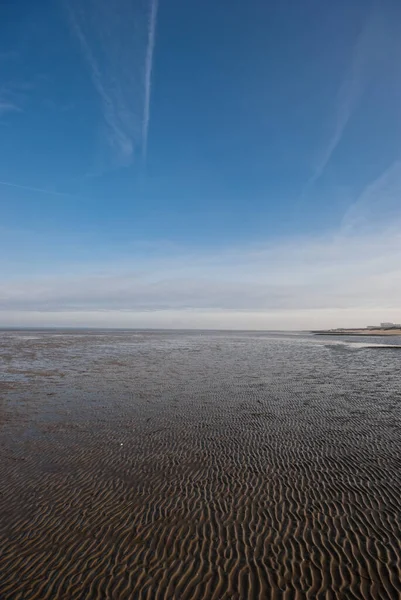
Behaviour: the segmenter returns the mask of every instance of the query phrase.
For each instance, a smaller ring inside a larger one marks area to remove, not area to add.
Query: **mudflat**
[[[401,597],[401,462],[401,387],[399,353],[293,334],[193,332],[0,332],[0,599],[215,599],[392,599]]]

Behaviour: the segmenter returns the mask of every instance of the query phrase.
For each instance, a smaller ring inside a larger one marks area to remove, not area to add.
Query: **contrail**
[[[356,40],[352,55],[351,62],[347,72],[342,82],[337,95],[337,113],[334,131],[322,155],[313,175],[309,180],[303,195],[321,178],[334,153],[341,141],[345,131],[364,89],[366,82],[366,68],[371,60],[372,52],[372,48],[377,47],[377,36],[375,16],[372,13],[365,22]]]
[[[72,197],[77,198],[72,194],[66,193],[53,191],[29,186],[26,186],[10,182],[0,181],[0,185],[21,189],[29,191],[51,195],[66,197]]]
[[[144,105],[142,135],[142,155],[144,160],[146,160],[147,150],[148,134],[150,115],[150,108],[151,86],[152,72],[153,56],[154,50],[158,8],[158,0],[151,0],[151,8],[148,35],[148,41],[145,65],[145,82]]]

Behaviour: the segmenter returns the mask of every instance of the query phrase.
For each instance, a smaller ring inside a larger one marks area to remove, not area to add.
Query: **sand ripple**
[[[0,394],[1,420],[0,441],[0,598],[12,600],[73,599],[259,599],[401,599],[400,495],[401,385],[384,352],[377,356],[289,344],[259,338],[211,336],[179,338],[135,338],[134,351],[118,353],[119,338],[105,337],[112,349],[98,351],[83,337],[74,340],[32,341],[32,348],[54,362],[53,371],[64,375],[46,382],[32,374],[29,387],[6,388]],[[85,358],[85,373],[78,373]]]

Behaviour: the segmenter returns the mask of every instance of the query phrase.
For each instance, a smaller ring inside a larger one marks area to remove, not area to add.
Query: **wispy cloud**
[[[145,87],[144,110],[143,117],[142,140],[142,151],[144,159],[146,160],[148,140],[148,135],[150,116],[151,85],[152,81],[152,76],[153,56],[154,52],[156,31],[158,7],[158,0],[150,0],[151,6],[149,25],[148,42],[146,54],[145,71]]]
[[[23,110],[19,106],[13,103],[9,102],[2,101],[0,97],[0,116],[6,113],[13,112],[20,112]]]
[[[51,190],[44,188],[29,186],[19,184],[11,182],[1,181],[0,179],[0,185],[8,187],[15,188],[32,192],[36,192],[42,194],[46,194],[54,196],[68,197],[72,197],[77,198],[73,195],[68,193],[59,192]]]
[[[103,80],[103,76],[88,42],[78,22],[72,14],[71,20],[76,35],[81,44],[86,60],[90,68],[93,83],[100,97],[102,104],[103,115],[108,127],[108,140],[111,147],[118,154],[118,159],[125,163],[130,161],[133,151],[132,137],[133,137],[131,124],[124,121],[122,114],[119,114],[117,106],[123,104],[123,97],[116,98],[112,98]]]
[[[116,318],[120,324],[140,326],[144,314],[156,313],[153,323],[185,322],[185,326],[204,326],[217,318],[228,327],[236,327],[248,317],[254,326],[274,326],[275,315],[281,315],[276,327],[282,327],[287,314],[289,326],[343,325],[350,314],[361,324],[376,317],[400,320],[399,298],[401,294],[401,235],[399,227],[391,227],[387,224],[377,231],[348,234],[342,230],[330,235],[271,243],[265,246],[234,248],[213,255],[181,253],[165,258],[161,255],[152,259],[121,257],[112,265],[88,265],[79,276],[53,274],[43,277],[3,280],[0,286],[0,309],[4,323],[7,313],[41,312],[45,323],[47,314],[59,314],[59,323],[68,314],[75,313],[77,323],[81,318],[81,324],[92,322],[95,314],[101,311],[104,325],[112,324]],[[152,323],[152,317],[147,317],[146,323]],[[321,321],[317,323],[317,313]]]
[[[0,89],[0,116],[1,116],[7,113],[23,112],[22,106],[23,104],[24,96],[23,92],[26,88],[26,84],[12,82],[1,84]]]
[[[157,16],[157,0],[119,0],[111,4],[108,0],[66,0],[72,29],[79,42],[86,62],[89,68],[93,84],[100,98],[103,117],[107,131],[106,137],[111,154],[111,163],[118,166],[129,165],[140,152],[146,155],[150,113],[151,80]]]
[[[366,85],[372,69],[378,47],[383,48],[386,44],[386,28],[383,19],[383,15],[373,11],[367,18],[355,42],[350,64],[338,90],[335,107],[336,111],[332,133],[321,152],[314,172],[307,185],[307,191],[321,178],[335,151],[341,142],[348,124],[359,102]]]
[[[369,183],[361,193],[355,202],[349,207],[344,216],[342,223],[342,231],[350,233],[357,232],[362,230],[369,231],[380,228],[386,223],[400,224],[401,210],[401,159],[395,161],[375,180]]]
[[[164,250],[162,245],[155,253],[136,252],[134,248],[121,249],[110,261],[101,260],[69,267],[64,263],[61,274],[57,264],[47,268],[47,275],[17,277],[15,272],[0,283],[0,323],[147,326],[255,328],[262,327],[318,327],[366,324],[370,321],[391,320],[400,321],[401,271],[401,162],[396,162],[374,181],[368,185],[345,215],[342,226],[329,234],[300,237],[263,244],[231,247],[218,251],[196,251],[185,248],[170,247]]]

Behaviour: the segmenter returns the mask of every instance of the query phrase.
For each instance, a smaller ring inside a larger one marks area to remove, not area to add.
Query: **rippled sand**
[[[218,599],[395,599],[401,597],[400,499],[401,495],[401,407],[400,354],[327,343],[300,336],[193,333],[98,333],[75,335],[0,333],[0,599]]]

